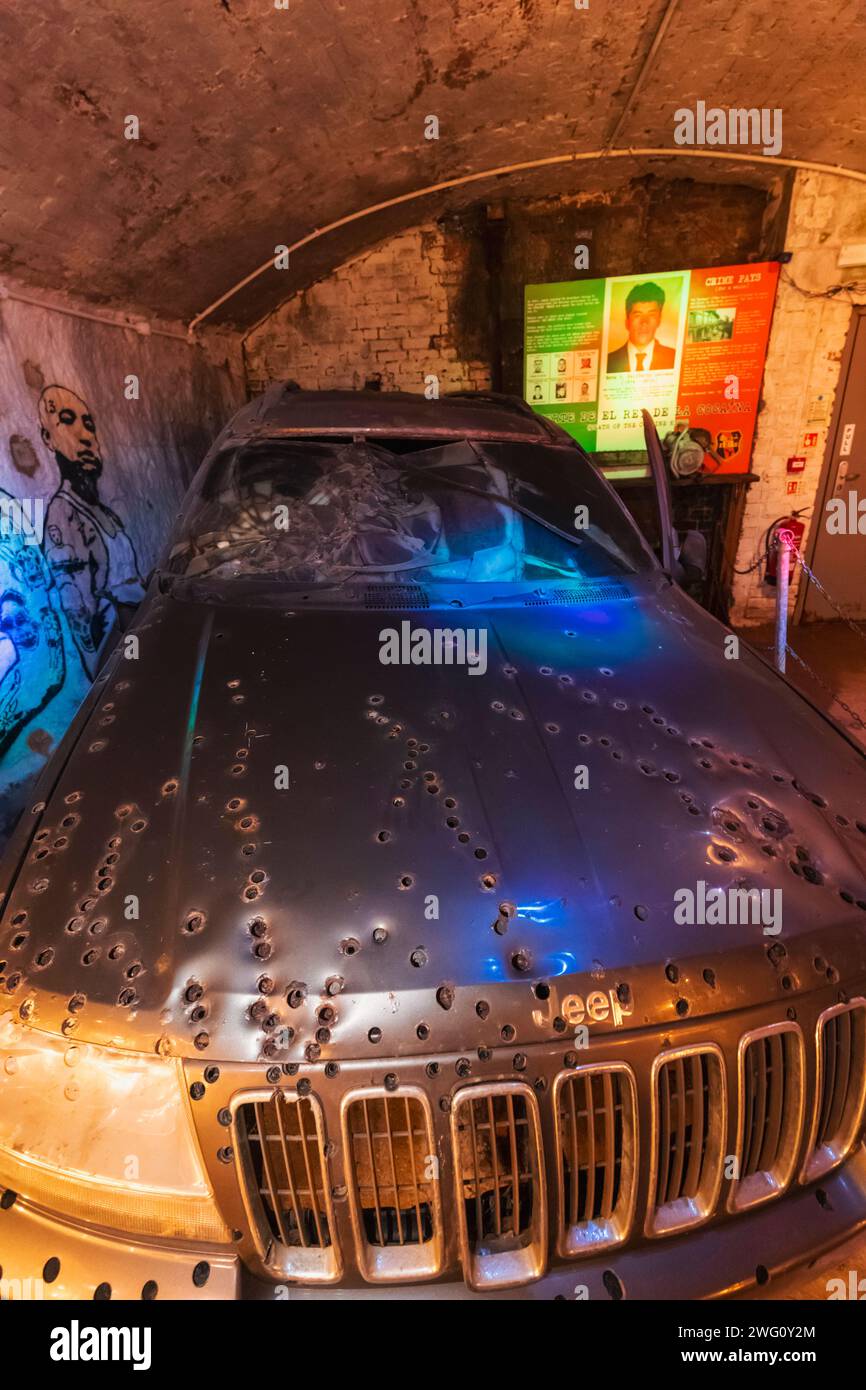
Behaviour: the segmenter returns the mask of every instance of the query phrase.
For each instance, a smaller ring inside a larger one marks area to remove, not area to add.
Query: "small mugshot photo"
[[[654,280],[635,280],[612,283],[609,316],[609,342],[617,344],[607,355],[606,373],[611,374],[630,372],[673,370],[676,365],[676,344],[678,332],[680,301],[683,279],[679,275],[660,277]]]

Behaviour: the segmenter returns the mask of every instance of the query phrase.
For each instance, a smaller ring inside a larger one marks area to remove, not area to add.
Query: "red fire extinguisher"
[[[796,549],[800,550],[806,524],[795,514],[781,518],[774,522],[767,533],[765,573],[765,583],[775,585],[777,581],[777,559],[778,551],[776,543],[778,533],[783,530],[788,531],[791,535],[791,542]]]

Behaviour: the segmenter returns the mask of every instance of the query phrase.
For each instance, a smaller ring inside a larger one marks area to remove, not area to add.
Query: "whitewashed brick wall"
[[[424,391],[426,377],[437,376],[440,390],[490,389],[489,364],[461,359],[452,339],[449,295],[464,283],[466,249],[454,238],[447,238],[437,225],[407,230],[341,266],[327,279],[296,295],[253,331],[245,343],[250,389],[258,392],[273,380],[293,378],[305,389],[360,389],[368,379],[380,377],[382,390]]]
[[[760,416],[751,469],[761,477],[749,490],[736,563],[737,569],[748,569],[763,550],[763,535],[774,520],[797,509],[810,508],[803,545],[807,542],[826,445],[828,431],[852,309],[845,297],[830,300],[819,293],[840,282],[866,278],[866,270],[842,270],[836,264],[842,244],[866,240],[866,186],[837,176],[799,172],[795,184],[784,247],[795,255],[782,272],[768,348],[763,394],[765,405]],[[772,620],[776,590],[762,582],[762,568],[746,575],[735,575],[732,623],[746,626]],[[789,476],[785,469],[788,456],[806,456],[805,472]],[[816,447],[803,447],[806,433],[818,433]],[[799,480],[798,493],[789,496],[786,485],[793,479]],[[799,570],[789,598],[793,609],[799,581]],[[809,298],[798,290],[807,290],[818,297]],[[800,289],[786,282],[786,272]]]

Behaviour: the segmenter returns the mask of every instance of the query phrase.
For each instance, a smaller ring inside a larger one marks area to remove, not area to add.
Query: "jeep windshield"
[[[578,450],[550,445],[461,440],[434,447],[414,447],[406,441],[387,447],[365,440],[267,440],[221,453],[204,474],[188,499],[169,559],[169,574],[202,581],[251,581],[274,586],[332,587],[360,577],[366,583],[585,581],[644,573],[654,568],[654,561],[621,504]]]

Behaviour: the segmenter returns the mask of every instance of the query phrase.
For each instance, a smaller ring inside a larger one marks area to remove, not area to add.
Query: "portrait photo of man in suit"
[[[665,299],[664,290],[653,281],[634,284],[625,299],[625,320],[629,335],[623,344],[607,355],[607,374],[627,372],[669,370],[674,368],[676,360],[675,349],[659,341],[656,335],[661,323]]]

